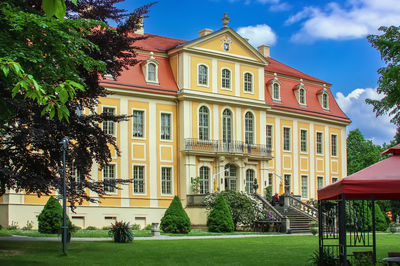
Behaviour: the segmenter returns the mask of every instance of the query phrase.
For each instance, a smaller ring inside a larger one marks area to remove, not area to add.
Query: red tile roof
[[[134,42],[133,46],[140,48],[142,50],[157,52],[164,52],[169,49],[173,48],[179,45],[186,43],[187,41],[183,40],[166,37],[151,34],[147,34],[141,35],[132,33],[131,37],[139,37],[144,36],[148,38],[142,40],[138,40]]]

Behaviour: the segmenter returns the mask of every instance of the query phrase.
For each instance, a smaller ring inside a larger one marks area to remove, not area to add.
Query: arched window
[[[229,109],[225,109],[223,112],[223,142],[226,143],[231,143],[232,141],[232,114],[230,110]]]
[[[200,183],[199,190],[200,194],[205,194],[209,193],[209,168],[204,166],[203,166],[201,167],[200,168]]]
[[[226,89],[230,89],[231,87],[231,71],[228,69],[223,69],[222,72],[222,76],[221,74],[222,80],[221,78],[222,85],[221,83],[222,88]]]
[[[253,192],[254,176],[254,170],[250,169],[249,168],[246,172],[246,182],[245,189],[248,194],[251,194]]]
[[[253,139],[254,141],[254,117],[252,113],[251,112],[247,112],[245,115],[245,143],[248,144],[254,144]]]
[[[202,106],[199,110],[199,140],[209,140],[209,111],[207,107],[206,106]]]
[[[225,165],[225,190],[232,190],[236,191],[236,182],[237,178],[236,173],[236,166],[232,164],[229,164]]]
[[[199,65],[198,68],[198,84],[201,85],[208,85],[208,69],[206,65]]]
[[[247,92],[252,92],[253,90],[253,75],[250,73],[245,73],[244,76],[244,91]]]
[[[148,81],[152,82],[156,82],[157,81],[156,76],[156,65],[153,63],[148,63],[147,68],[147,77]]]
[[[306,102],[305,90],[301,88],[300,90],[299,88],[299,103],[301,104],[305,104]]]
[[[327,93],[323,93],[322,97],[323,99],[323,107],[324,109],[328,109],[328,97]]]
[[[275,100],[280,100],[280,85],[278,83],[274,83],[273,86],[273,93],[272,98]]]

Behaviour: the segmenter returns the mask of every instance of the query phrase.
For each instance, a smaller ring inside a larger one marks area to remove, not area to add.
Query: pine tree
[[[208,217],[207,223],[208,229],[211,232],[230,232],[234,231],[234,225],[232,217],[228,206],[222,194],[220,194],[217,199],[215,205],[210,214]]]
[[[183,208],[180,200],[178,196],[175,196],[169,207],[166,211],[161,221],[160,227],[164,232],[173,233],[181,233],[186,234],[191,231],[191,223],[190,219],[187,214]]]
[[[41,233],[54,234],[61,233],[61,226],[63,222],[63,211],[62,207],[58,201],[52,196],[51,196],[44,207],[42,211],[38,217],[38,231]],[[67,225],[71,228],[71,222],[67,216]]]

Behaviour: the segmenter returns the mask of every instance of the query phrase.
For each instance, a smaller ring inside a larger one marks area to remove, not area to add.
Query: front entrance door
[[[236,191],[237,178],[236,173],[236,166],[235,166],[231,164],[227,164],[225,167],[226,171],[225,172],[225,190],[232,190]]]

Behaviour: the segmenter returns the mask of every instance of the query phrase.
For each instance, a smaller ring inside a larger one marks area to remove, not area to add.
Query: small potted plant
[[[313,221],[309,223],[310,232],[315,236],[317,234],[318,230],[318,223],[315,221]]]
[[[123,243],[131,242],[134,238],[129,222],[116,222],[114,225],[113,223],[109,231],[109,235],[113,237],[114,241],[114,242]]]
[[[397,232],[397,224],[395,222],[391,222],[389,225],[389,230],[392,234],[393,233]]]

